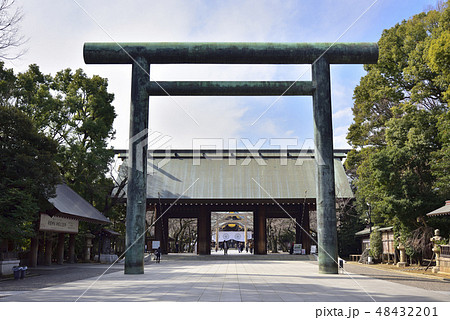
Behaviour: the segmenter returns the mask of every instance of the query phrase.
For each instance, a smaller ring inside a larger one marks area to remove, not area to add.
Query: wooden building
[[[147,208],[157,208],[157,215],[155,235],[160,242],[163,253],[168,252],[168,218],[196,218],[198,229],[198,254],[210,255],[212,234],[211,212],[253,212],[253,234],[255,254],[266,254],[267,247],[266,230],[266,218],[281,218],[294,219],[296,223],[296,243],[301,243],[308,254],[311,246],[309,211],[316,211],[316,165],[313,152],[309,150],[289,150],[285,152],[274,150],[246,150],[158,150],[149,152],[147,175]],[[346,155],[345,151],[336,150],[334,162],[336,193],[336,198],[352,198],[353,194],[342,164],[342,158]],[[127,173],[126,160],[120,171],[123,177]],[[127,158],[127,153],[118,155],[123,159]]]
[[[359,238],[361,242],[361,254],[365,249],[370,248],[370,233],[376,231],[381,232],[383,250],[382,251],[382,262],[390,263],[395,261],[396,257],[395,252],[393,227],[384,227],[382,228],[376,227],[371,228],[373,229],[367,228],[356,233],[355,232],[355,236]]]
[[[56,263],[62,264],[65,257],[65,251],[67,251],[67,261],[71,263],[75,262],[75,237],[78,233],[79,221],[84,221],[97,224],[109,224],[111,221],[68,186],[64,184],[56,185],[56,197],[49,199],[49,202],[53,205],[52,209],[40,214],[39,228],[38,237],[31,239],[31,250],[29,260],[29,266],[33,267],[39,264],[49,265],[52,263],[53,249],[53,242],[57,241],[56,249],[57,251]],[[83,255],[85,260],[90,254],[91,242],[93,235],[88,234],[83,236],[85,237],[85,251]],[[65,244],[66,236],[69,236],[67,249]]]
[[[31,247],[26,256],[20,257],[13,249],[8,241],[3,241],[0,237],[0,275],[12,273],[12,267],[23,263],[29,267],[35,267],[37,264],[50,265],[54,259],[57,264],[62,264],[67,257],[66,262],[72,263],[75,262],[75,236],[78,234],[79,222],[84,221],[97,224],[107,224],[111,222],[106,217],[65,184],[60,184],[56,186],[56,196],[48,200],[52,205],[52,208],[45,212],[40,213],[37,228],[37,236],[31,239]],[[90,256],[90,251],[93,235],[83,235],[85,243],[85,248],[84,257]],[[55,258],[54,249],[56,249],[56,260]]]

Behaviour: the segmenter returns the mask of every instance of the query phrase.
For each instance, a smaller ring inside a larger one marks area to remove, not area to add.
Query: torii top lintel
[[[174,43],[166,42],[138,43],[112,43],[85,43],[83,51],[85,63],[90,64],[131,64],[136,57],[143,57],[151,64],[311,64],[319,58],[324,58],[329,64],[369,64],[376,63],[378,58],[378,45],[374,43],[230,43],[218,43],[178,42]]]

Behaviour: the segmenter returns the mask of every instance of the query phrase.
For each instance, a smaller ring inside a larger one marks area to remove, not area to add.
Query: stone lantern
[[[441,249],[439,243],[440,242],[442,238],[440,235],[440,231],[439,229],[435,229],[434,236],[429,240],[433,243],[433,247],[432,251],[435,253],[436,257],[436,266],[432,268],[433,273],[435,273],[439,272],[440,268],[440,257]]]
[[[404,245],[400,241],[400,239],[397,240],[399,240],[399,244],[397,248],[400,252],[400,260],[397,264],[398,267],[406,267],[406,249]]]
[[[93,248],[92,240],[95,236],[88,231],[89,232],[85,234],[85,239],[86,241],[85,246],[84,257],[84,261],[88,262],[90,261],[91,251],[92,246]]]

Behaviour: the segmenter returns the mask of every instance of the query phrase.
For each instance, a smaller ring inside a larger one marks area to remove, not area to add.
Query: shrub
[[[383,248],[382,245],[382,241],[381,232],[376,230],[371,233],[370,238],[370,255],[375,259],[379,259],[381,256]]]

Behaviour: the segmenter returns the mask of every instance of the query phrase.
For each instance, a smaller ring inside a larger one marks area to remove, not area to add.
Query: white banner
[[[219,237],[218,241],[220,242],[232,240],[243,242],[245,241],[245,232],[243,231],[219,231]],[[247,239],[252,239],[252,231],[247,231]],[[216,232],[212,233],[212,241],[215,242],[216,240]]]
[[[69,219],[61,217],[55,217],[57,216],[51,217],[46,214],[40,214],[40,224],[39,231],[49,231],[67,233],[78,233],[78,229],[79,221],[77,220]]]

